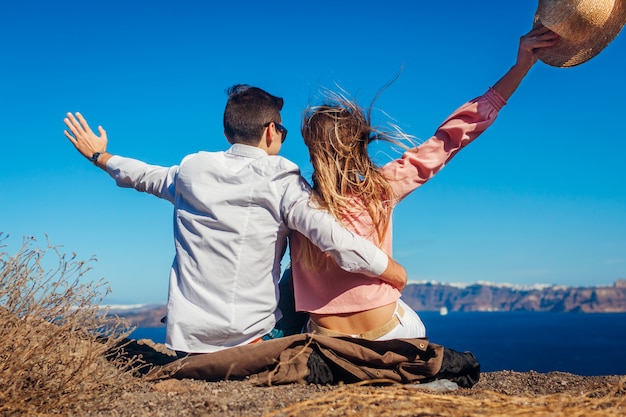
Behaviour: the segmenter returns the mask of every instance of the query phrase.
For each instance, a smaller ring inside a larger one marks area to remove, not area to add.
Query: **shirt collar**
[[[245,157],[257,159],[259,158],[269,156],[263,149],[253,146],[238,143],[234,143],[226,152],[228,154]]]

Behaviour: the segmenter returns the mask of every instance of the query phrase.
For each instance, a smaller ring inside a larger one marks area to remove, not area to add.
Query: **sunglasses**
[[[276,122],[269,122],[265,124],[264,123],[264,127],[268,127],[271,123],[274,123],[276,130],[281,133],[281,143],[285,143],[284,142],[286,139],[288,131],[285,127],[280,124]]]

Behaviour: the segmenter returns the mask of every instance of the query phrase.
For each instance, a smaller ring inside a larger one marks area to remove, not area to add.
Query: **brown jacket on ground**
[[[259,343],[231,348],[212,353],[187,356],[150,372],[147,376],[151,379],[178,378],[191,378],[211,381],[248,378],[260,385],[274,385],[298,382],[339,382],[352,383],[362,381],[384,380],[399,383],[417,383],[446,378],[451,379],[471,373],[470,387],[478,380],[479,366],[471,354],[460,354],[433,343],[429,343],[428,339],[398,339],[386,341],[370,341],[361,339],[331,337],[314,334],[299,334]],[[328,372],[332,373],[330,378],[313,374]]]

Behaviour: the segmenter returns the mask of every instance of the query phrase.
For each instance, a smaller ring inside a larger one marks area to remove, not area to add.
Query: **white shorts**
[[[426,337],[426,330],[424,325],[417,313],[403,301],[400,298],[397,303],[396,310],[394,313],[399,319],[400,323],[388,333],[376,339],[377,340],[387,340],[401,338],[417,338]],[[404,313],[402,317],[397,316],[398,306],[402,306]]]

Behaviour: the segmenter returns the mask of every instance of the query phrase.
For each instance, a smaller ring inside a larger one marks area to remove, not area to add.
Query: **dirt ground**
[[[227,381],[213,382],[174,379],[151,382],[141,379],[118,398],[101,404],[95,409],[85,403],[84,414],[101,416],[227,416],[281,416],[418,416],[422,417],[451,416],[519,415],[536,417],[581,415],[590,416],[626,416],[625,376],[602,376],[586,377],[560,372],[546,373],[501,371],[481,374],[480,382],[471,389],[439,390],[425,390],[418,385],[373,386],[369,385],[314,385],[296,384],[258,388],[247,381]],[[151,344],[146,350],[146,345],[139,346],[147,361],[162,363],[169,360],[164,346]]]

